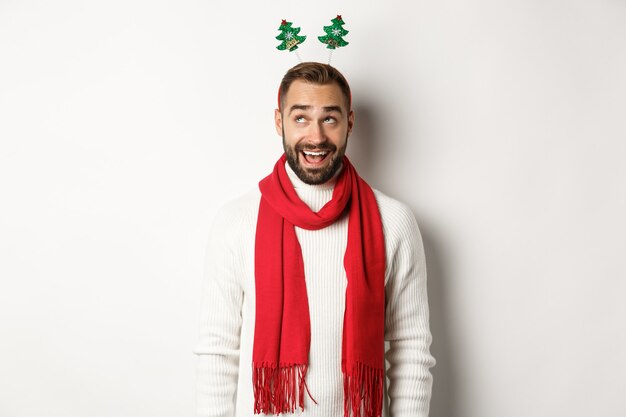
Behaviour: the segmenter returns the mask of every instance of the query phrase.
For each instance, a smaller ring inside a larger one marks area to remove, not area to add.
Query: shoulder
[[[258,210],[261,194],[257,187],[234,199],[225,202],[218,210],[216,218],[223,221],[239,221],[248,217],[252,214],[256,214]]]
[[[408,205],[390,197],[378,190],[373,189],[381,217],[386,251],[386,267],[385,286],[393,288],[396,283],[413,274],[421,274],[420,270],[425,272],[425,258],[423,242],[416,218]]]
[[[408,205],[385,194],[379,190],[373,189],[374,194],[378,205],[385,234],[398,235],[407,234],[414,234],[418,229],[417,222],[413,213]]]
[[[373,189],[381,217],[385,242],[387,261],[388,259],[388,272],[392,272],[395,270],[394,266],[397,262],[410,260],[410,263],[419,262],[423,255],[423,243],[421,233],[416,218],[408,205],[391,197],[376,189]]]
[[[213,234],[217,234],[227,236],[234,237],[241,231],[255,225],[258,214],[258,210],[261,196],[260,192],[257,188],[250,190],[244,194],[223,204],[218,210],[213,220],[213,227],[212,225]]]

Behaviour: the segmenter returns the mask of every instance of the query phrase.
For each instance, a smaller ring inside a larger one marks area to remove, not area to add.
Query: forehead
[[[309,105],[315,107],[322,107],[334,105],[338,105],[344,108],[346,100],[340,87],[336,82],[321,85],[307,82],[302,80],[295,80],[290,86],[285,97],[285,107],[288,108],[294,105]]]

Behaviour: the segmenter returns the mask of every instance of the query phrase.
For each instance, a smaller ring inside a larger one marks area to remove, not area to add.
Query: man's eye
[[[331,116],[327,117],[324,120],[325,123],[335,123],[336,121],[337,120],[333,117],[329,117]]]
[[[294,117],[296,118],[294,119],[296,123],[301,123],[305,121],[305,120],[304,116],[296,116],[298,117]]]

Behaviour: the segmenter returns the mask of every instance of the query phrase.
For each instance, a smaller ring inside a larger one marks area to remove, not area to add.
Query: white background
[[[271,122],[279,79],[298,58],[275,49],[280,19],[289,19],[309,37],[299,51],[304,60],[327,61],[327,50],[315,39],[338,13],[343,15],[350,45],[334,53],[332,62],[351,80],[357,124],[349,145],[349,156],[370,184],[409,204],[418,218],[427,251],[435,378],[431,417],[552,417],[625,416],[626,386],[626,220],[626,2],[621,0],[517,1],[381,1],[251,2],[148,0],[84,1],[0,0],[0,417],[192,416],[194,408],[195,344],[204,249],[211,220],[219,205],[251,188],[269,171],[283,149]]]

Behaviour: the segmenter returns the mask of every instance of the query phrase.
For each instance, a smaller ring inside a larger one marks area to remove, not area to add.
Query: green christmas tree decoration
[[[347,35],[349,32],[343,28],[344,22],[341,15],[337,15],[337,17],[331,20],[332,25],[328,26],[324,26],[325,36],[319,36],[318,38],[322,43],[327,44],[327,49],[335,49],[339,47],[343,47],[350,44],[344,40],[343,36]]]
[[[304,42],[307,36],[297,36],[301,29],[300,27],[292,28],[292,23],[285,20],[282,20],[281,24],[278,30],[282,32],[275,38],[283,42],[276,48],[279,50],[284,50],[293,51],[298,49],[298,45]]]

